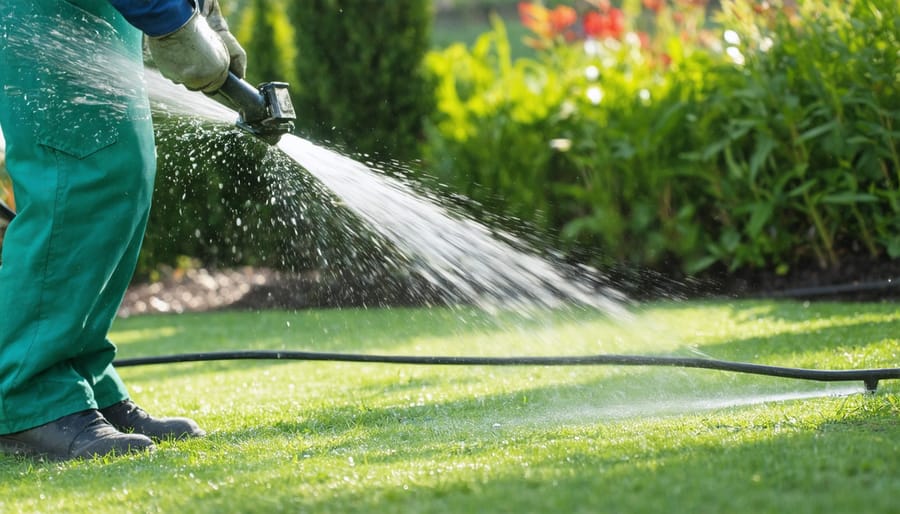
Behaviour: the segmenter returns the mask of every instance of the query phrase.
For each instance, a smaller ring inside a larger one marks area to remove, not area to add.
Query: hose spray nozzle
[[[227,79],[218,92],[212,96],[219,101],[237,110],[240,116],[235,125],[272,145],[277,144],[281,136],[292,131],[296,116],[292,102],[289,95],[288,84],[283,82],[266,82],[255,88],[249,83],[229,72]]]

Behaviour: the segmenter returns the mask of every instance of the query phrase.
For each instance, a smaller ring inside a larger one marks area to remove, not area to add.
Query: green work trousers
[[[117,350],[106,336],[134,271],[149,212],[156,164],[151,117],[143,77],[140,32],[130,26],[106,0],[1,0],[0,9],[0,122],[7,145],[7,169],[13,181],[18,215],[7,229],[0,268],[0,434],[22,431],[89,408],[103,408],[128,398],[128,392],[111,364]]]

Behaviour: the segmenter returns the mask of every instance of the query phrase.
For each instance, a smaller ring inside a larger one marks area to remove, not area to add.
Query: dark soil
[[[195,269],[171,272],[158,282],[132,285],[119,311],[122,317],[147,313],[177,313],[228,309],[243,310],[326,308],[365,306],[374,307],[387,306],[433,305],[442,303],[440,295],[423,282],[407,277],[399,280],[391,277],[328,277],[318,273],[292,274],[257,268],[222,270]],[[765,271],[745,272],[738,274],[675,279],[656,272],[612,273],[609,280],[613,286],[638,299],[669,298],[791,298],[807,300],[877,301],[897,301],[900,297],[900,259],[876,261],[861,258],[845,260],[838,269],[807,268],[785,276]]]
[[[810,266],[787,275],[780,275],[770,272],[746,272],[731,276],[727,276],[719,281],[723,292],[729,295],[739,297],[754,297],[814,299],[854,301],[895,301],[900,299],[900,259],[890,259],[874,260],[869,257],[850,257],[843,259],[839,267],[832,269],[822,269],[817,266]]]

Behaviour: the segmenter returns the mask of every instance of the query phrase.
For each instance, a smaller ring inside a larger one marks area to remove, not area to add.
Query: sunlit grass
[[[211,434],[204,440],[162,444],[155,454],[96,462],[49,463],[0,457],[0,512],[804,512],[895,512],[895,492],[900,486],[900,386],[885,380],[876,395],[852,394],[862,390],[861,384],[822,384],[700,370],[606,367],[554,368],[430,367],[351,363],[246,361],[184,364],[121,369],[136,401],[154,413],[193,415]],[[236,313],[141,317],[117,321],[114,332],[122,357],[231,349],[279,349],[433,355],[543,355],[623,353],[699,356],[828,369],[900,366],[900,313],[894,304],[821,304],[740,302],[655,304],[637,310],[631,323],[582,312],[522,318],[510,315],[492,317],[472,311],[411,309]]]

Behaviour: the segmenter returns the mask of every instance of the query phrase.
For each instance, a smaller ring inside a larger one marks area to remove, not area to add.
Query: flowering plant
[[[468,49],[461,45],[431,55],[429,66],[440,79],[438,110],[430,134],[428,159],[436,176],[478,202],[476,209],[524,220],[560,239],[556,248],[590,256],[594,264],[631,262],[643,266],[677,266],[692,274],[716,265],[721,270],[770,266],[781,274],[804,265],[836,266],[850,252],[900,257],[897,177],[889,172],[900,168],[896,146],[897,92],[894,66],[896,0],[850,0],[838,3],[815,0],[721,0],[711,7],[706,0],[572,0],[565,6],[522,0],[518,10],[534,54],[513,60],[505,31],[500,23]]]
[[[550,9],[537,0],[519,2],[518,7],[521,23],[532,32],[524,41],[527,45],[538,50],[547,50],[581,41],[588,53],[596,56],[618,51],[622,43],[636,43],[641,55],[641,61],[658,68],[667,69],[675,56],[682,56],[696,49],[711,49],[721,51],[721,46],[707,27],[708,0],[625,0],[617,7],[609,0],[578,0],[574,6],[560,5]]]

